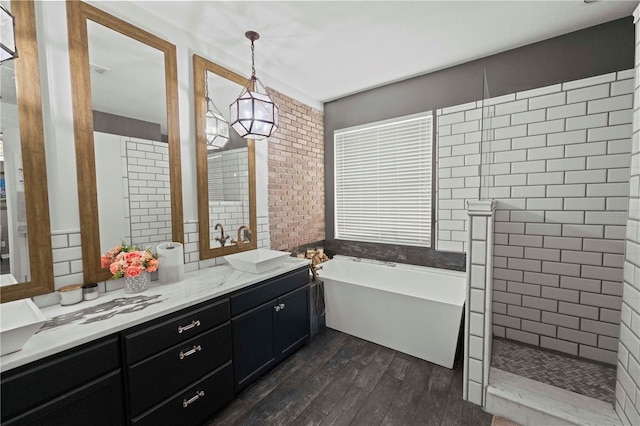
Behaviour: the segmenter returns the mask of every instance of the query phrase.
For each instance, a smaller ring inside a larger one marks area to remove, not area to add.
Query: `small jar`
[[[87,283],[82,286],[83,298],[85,301],[89,300],[93,300],[99,297],[98,284],[96,283]]]
[[[72,284],[74,285],[69,285],[59,288],[58,291],[61,300],[60,303],[62,306],[71,305],[81,302],[83,299],[82,284]]]

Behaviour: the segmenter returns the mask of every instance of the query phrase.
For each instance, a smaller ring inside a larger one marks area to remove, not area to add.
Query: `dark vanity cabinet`
[[[125,417],[122,388],[122,375],[120,367],[120,350],[117,337],[111,337],[83,345],[3,373],[0,386],[2,425],[20,425],[85,426],[89,423],[93,425],[122,425],[125,421]]]
[[[5,372],[1,376],[1,425],[50,425],[54,426],[97,425],[197,425],[212,417],[234,398],[235,394],[309,340],[309,275],[306,267],[264,281],[226,295],[188,307],[94,341]]]
[[[167,424],[196,425],[208,418],[233,399],[232,353],[231,330],[228,298],[214,302],[210,302],[175,313],[126,331],[123,335],[124,356],[127,381],[126,395],[129,417],[133,425],[150,425]]]
[[[307,268],[288,273],[263,284],[252,287],[230,297],[233,335],[234,383],[236,394],[308,341],[310,332],[309,321],[309,278]]]

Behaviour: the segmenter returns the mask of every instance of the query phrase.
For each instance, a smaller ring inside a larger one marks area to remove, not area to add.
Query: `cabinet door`
[[[7,421],[2,425],[27,425],[58,426],[62,425],[69,426],[85,426],[89,424],[93,426],[118,426],[124,424],[124,417],[121,376],[119,369],[71,392],[57,398],[20,416]]]
[[[276,318],[276,301],[272,300],[232,319],[234,380],[236,392],[244,388],[250,383],[273,366],[277,355],[275,344]]]
[[[277,302],[279,309],[277,317],[277,347],[279,359],[286,357],[308,341],[310,332],[309,317],[309,286],[304,287],[289,293],[279,298]]]

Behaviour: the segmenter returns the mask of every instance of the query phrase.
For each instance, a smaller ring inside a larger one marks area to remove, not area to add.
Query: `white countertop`
[[[32,336],[20,351],[0,357],[0,372],[6,371],[123,330],[180,310],[224,295],[251,285],[294,270],[309,264],[309,260],[290,257],[283,266],[259,275],[238,271],[228,265],[209,268],[185,274],[185,279],[178,283],[165,285],[152,283],[148,289],[141,293],[126,295],[123,289],[100,294],[97,299],[83,302],[70,306],[57,305],[41,309],[43,314],[49,319],[124,297],[149,296],[159,296],[160,303],[151,304],[138,311],[115,315],[110,318],[85,324],[78,322],[44,330]]]

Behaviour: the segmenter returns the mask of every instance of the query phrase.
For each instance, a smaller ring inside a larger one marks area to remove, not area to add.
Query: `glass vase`
[[[124,285],[125,293],[130,294],[138,293],[145,291],[148,287],[150,283],[150,274],[145,271],[134,277],[125,276],[125,281]]]

